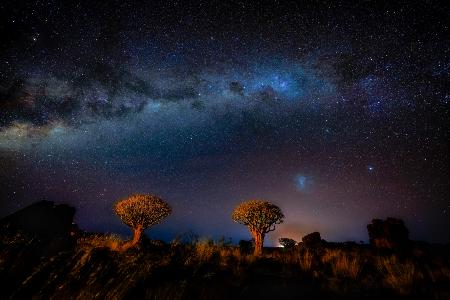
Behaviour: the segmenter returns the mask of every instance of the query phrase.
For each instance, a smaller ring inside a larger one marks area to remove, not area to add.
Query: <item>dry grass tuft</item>
[[[310,272],[312,269],[313,264],[314,260],[314,253],[311,251],[310,250],[306,250],[298,257],[299,259],[299,263],[302,270],[306,272]]]
[[[349,278],[355,280],[358,278],[364,265],[366,261],[363,257],[360,252],[354,251],[344,251],[340,249],[326,249],[321,259],[322,263],[330,266],[332,271],[335,276],[340,277]]]
[[[219,251],[219,249],[212,241],[208,240],[201,240],[194,244],[194,252],[196,257],[198,261],[203,262],[210,262],[214,256],[218,255]]]
[[[119,251],[120,247],[124,242],[120,236],[115,234],[96,234],[91,236],[82,237],[78,239],[78,245],[86,249],[101,248],[108,248],[114,251]]]
[[[410,293],[413,286],[414,280],[415,270],[415,266],[413,262],[409,260],[404,261],[400,261],[398,257],[394,255],[388,256],[379,256],[375,258],[376,267],[380,273],[384,275],[384,283],[391,288],[395,290],[401,294],[406,294]]]

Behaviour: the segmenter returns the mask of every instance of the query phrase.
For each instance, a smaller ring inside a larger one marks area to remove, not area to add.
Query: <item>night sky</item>
[[[148,231],[149,237],[168,240],[188,231],[210,238],[231,237],[236,241],[250,238],[247,228],[231,221],[231,210],[241,201],[253,198],[266,199],[280,206],[286,216],[284,224],[268,236],[266,245],[275,245],[278,237],[289,237],[299,240],[306,233],[317,231],[328,241],[368,240],[366,226],[374,218],[398,217],[403,219],[411,232],[411,238],[435,242],[450,242],[449,118],[450,98],[450,8],[435,1],[405,2],[391,1],[323,1],[295,2],[206,1],[202,3],[175,1],[32,1],[6,1],[0,2],[0,218],[43,198],[77,207],[76,222],[84,230],[129,234],[129,230],[113,212],[112,203],[134,192],[157,194],[171,204],[174,212],[163,223]]]

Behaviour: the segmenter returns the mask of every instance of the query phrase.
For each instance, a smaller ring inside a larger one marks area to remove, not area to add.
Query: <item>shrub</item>
[[[291,249],[294,248],[297,242],[294,240],[290,238],[279,238],[279,241],[280,245],[287,249]]]

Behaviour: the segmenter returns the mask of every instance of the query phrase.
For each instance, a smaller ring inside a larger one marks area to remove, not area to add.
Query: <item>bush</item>
[[[282,246],[286,249],[290,249],[294,248],[297,242],[294,240],[290,238],[279,238],[279,242],[281,246]]]

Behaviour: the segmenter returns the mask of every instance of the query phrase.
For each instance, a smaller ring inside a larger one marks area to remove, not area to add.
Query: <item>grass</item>
[[[376,266],[378,270],[381,274],[384,274],[383,279],[384,283],[389,287],[395,290],[401,294],[408,294],[411,292],[414,282],[414,277],[417,272],[417,277],[422,277],[423,279],[423,274],[419,273],[419,271],[416,272],[416,265],[409,259],[402,262],[396,255],[391,255],[385,256],[376,257]]]
[[[93,234],[89,235],[80,237],[77,241],[78,245],[87,249],[100,248],[108,248],[114,251],[118,251],[119,247],[125,242],[119,235],[113,234]]]
[[[367,260],[364,255],[361,251],[345,251],[341,249],[325,249],[325,251],[321,258],[322,264],[328,264],[331,268],[334,276],[339,277],[349,278],[353,280],[357,280]]]
[[[13,240],[4,240],[0,248],[0,278],[10,290],[6,295],[11,295],[15,298],[29,298],[34,295],[38,298],[71,299],[91,299],[98,298],[111,299],[136,298],[159,299],[184,299],[188,298],[217,299],[239,298],[248,293],[262,293],[262,298],[278,297],[291,298],[309,294],[313,298],[337,295],[357,299],[370,295],[376,297],[387,297],[416,295],[440,299],[450,295],[450,261],[448,256],[437,255],[417,256],[413,254],[380,253],[364,246],[346,247],[342,245],[326,246],[315,248],[297,247],[293,249],[266,249],[262,257],[255,257],[250,253],[221,240],[217,241],[196,238],[184,244],[179,238],[168,244],[145,239],[139,247],[122,253],[113,250],[124,242],[118,235],[89,234],[79,237],[74,249],[46,256],[33,256],[24,249],[36,249],[37,245],[18,237]],[[21,248],[20,242],[27,247]],[[421,290],[417,287],[427,287]]]

